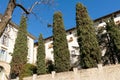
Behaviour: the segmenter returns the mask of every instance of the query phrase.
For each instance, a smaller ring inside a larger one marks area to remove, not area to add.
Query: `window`
[[[53,41],[53,38],[50,38],[49,41]]]
[[[72,42],[73,41],[73,37],[70,37],[68,41],[68,42]]]
[[[3,35],[1,43],[5,46],[8,46],[8,37],[5,35]]]
[[[119,20],[115,22],[117,25],[120,24],[120,20]]]
[[[103,21],[104,20],[100,20],[99,23],[102,23]]]
[[[8,25],[5,29],[6,33],[8,30]]]
[[[1,61],[5,61],[6,59],[6,50],[2,49],[0,51],[0,59]]]
[[[72,58],[76,57],[75,52],[75,50],[72,50],[71,52],[71,56]]]
[[[116,16],[118,15],[114,14],[114,18],[118,17]]]
[[[69,33],[70,34],[72,34],[71,30]]]
[[[53,48],[53,43],[50,43],[48,46],[49,50],[51,48]]]
[[[51,50],[51,54],[54,54],[53,50],[52,52]]]
[[[1,54],[5,54],[5,50],[2,49],[1,52]]]

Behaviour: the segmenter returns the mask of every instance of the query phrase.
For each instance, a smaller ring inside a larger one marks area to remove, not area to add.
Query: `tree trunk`
[[[0,26],[0,37],[1,37],[6,27],[12,16],[12,14],[16,5],[15,4],[16,0],[10,0],[8,4],[7,8],[4,14],[1,19]]]

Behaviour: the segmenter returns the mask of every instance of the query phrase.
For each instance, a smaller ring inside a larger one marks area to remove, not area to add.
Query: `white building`
[[[18,28],[19,28],[17,25],[11,22],[7,25],[7,26],[3,34],[0,39],[0,61],[3,61],[9,63],[11,62],[12,56],[11,56],[13,52],[14,48],[15,41],[17,37]],[[28,58],[27,56],[28,60],[28,63],[33,63],[33,55],[34,43],[35,37],[28,33],[28,37],[27,35],[28,41]]]
[[[77,60],[78,55],[79,57],[79,46],[77,42],[77,38],[76,33],[77,35],[75,28],[74,28],[67,30],[66,36],[67,35],[66,37],[68,42],[68,48],[70,52],[71,62],[71,63],[75,63]],[[52,36],[45,39],[45,46],[46,60],[50,60],[54,61],[54,57],[53,48],[53,40]],[[35,55],[37,55],[37,47],[38,43],[35,43],[34,52]],[[35,63],[36,61],[36,56],[34,57],[35,59]],[[72,58],[73,57],[75,58]]]
[[[9,66],[10,61],[11,63],[12,55],[14,48],[15,41],[17,37],[18,27],[19,29],[18,25],[14,24],[13,22],[9,22],[9,23],[6,28],[4,32],[0,38],[0,67],[1,71],[0,69],[0,74],[3,75],[1,72],[2,71],[8,72],[9,75],[10,64]],[[34,59],[33,61],[34,56],[33,58],[34,53],[33,55],[34,49],[34,41],[36,38],[29,33],[28,34],[27,38],[28,40],[28,57],[27,55],[28,63],[34,64],[33,63]],[[5,79],[1,79],[1,75],[0,78],[0,80],[3,80]]]
[[[66,33],[67,36],[66,36],[68,43],[68,48],[70,53],[71,65],[74,65],[78,60],[79,54],[80,56],[79,50],[79,46],[77,40],[77,35],[76,28],[74,28],[67,30]],[[115,12],[114,12],[105,16],[99,18],[95,20],[94,21],[94,26],[96,27],[96,31],[99,27],[105,27],[106,23],[102,21],[105,19],[109,18],[114,15],[114,20],[116,24],[120,23],[120,10]],[[45,39],[45,48],[46,60],[50,60],[54,61],[53,45],[53,40],[52,36]],[[35,42],[34,53],[34,62],[36,62],[37,48],[38,44],[36,43]],[[102,55],[103,57],[106,51],[106,48],[102,49],[101,48]],[[106,33],[106,31],[102,32],[105,33]]]
[[[15,40],[17,36],[18,29],[19,27],[15,24],[12,22],[10,22],[7,26],[3,34],[0,39],[0,80],[6,80],[4,79],[3,79],[2,75],[5,75],[1,72],[5,71],[7,76],[9,75],[10,70],[9,70],[10,68],[9,63],[10,63],[12,58],[11,54],[13,53],[14,48]],[[79,54],[80,56],[79,50],[79,46],[77,42],[77,35],[76,28],[73,28],[68,30],[67,29],[66,34],[68,36],[66,36],[68,43],[68,48],[70,53],[70,57],[71,65],[75,64],[78,60]],[[36,42],[34,45],[34,41],[35,37],[30,34],[28,34],[28,54],[27,59],[28,57],[28,63],[35,64],[37,60],[36,58],[37,56],[37,49],[38,45]],[[102,17],[95,20],[94,21],[94,25],[96,28],[97,31],[99,27],[105,27],[105,22],[103,22],[103,18],[104,19],[110,18],[113,14],[114,16],[114,20],[116,24],[120,23],[120,10],[115,12],[114,12],[108,15]],[[45,46],[46,60],[50,60],[54,61],[53,44],[53,40],[52,36],[45,39]],[[101,49],[102,55],[103,57],[106,51],[106,48],[102,48],[104,49]],[[103,31],[104,34],[107,31]]]

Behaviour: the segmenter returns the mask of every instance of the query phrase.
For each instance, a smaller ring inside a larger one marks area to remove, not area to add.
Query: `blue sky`
[[[34,8],[33,12],[38,16],[36,17],[32,14],[29,15],[28,22],[27,21],[28,27],[28,31],[35,36],[38,37],[41,32],[43,34],[44,38],[46,38],[52,35],[52,28],[48,28],[47,25],[48,23],[52,24],[53,19],[53,15],[55,11],[61,11],[63,15],[65,29],[69,29],[73,27],[75,27],[76,23],[75,25],[75,6],[77,2],[81,2],[84,6],[85,5],[91,18],[92,20],[93,18],[93,20],[108,14],[114,12],[118,10],[120,10],[120,0],[55,0],[55,4],[51,5],[38,5]],[[20,8],[16,8],[14,12],[12,17],[12,21],[19,25],[20,19],[21,13],[22,15],[22,10]],[[38,0],[17,0],[19,3],[23,4],[26,8],[30,8],[30,7],[33,3],[34,2]],[[0,0],[0,13],[2,13],[3,14],[5,10],[9,0]]]

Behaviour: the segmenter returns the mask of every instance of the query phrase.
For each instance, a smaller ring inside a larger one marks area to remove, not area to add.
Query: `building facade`
[[[9,63],[11,62],[12,56],[11,56],[13,52],[14,48],[15,41],[17,37],[18,28],[19,28],[16,24],[12,23],[8,24],[3,34],[0,39],[0,61],[3,61]],[[28,63],[31,63],[32,65],[33,61],[33,55],[34,43],[35,37],[28,33],[27,39],[28,41],[28,54],[27,59],[28,57]]]
[[[3,78],[6,78],[5,75],[9,76],[10,71],[10,67],[9,63],[11,62],[12,56],[14,49],[15,39],[16,41],[18,29],[19,28],[18,25],[17,25],[12,22],[10,22],[5,29],[5,30],[1,37],[0,38],[0,80],[7,80]],[[33,63],[33,57],[34,53],[33,55],[34,49],[34,41],[36,38],[29,33],[28,34],[27,38],[28,42],[28,57],[27,55],[28,63],[34,64]]]
[[[76,28],[73,28],[66,31],[66,36],[68,44],[68,48],[70,53],[70,58],[71,66],[77,66],[79,64],[79,60],[78,59],[80,54],[79,51],[79,46],[77,40],[77,33]],[[119,24],[120,22],[120,10],[118,11],[117,11],[107,15],[94,20],[94,26],[96,30],[96,34],[98,34],[98,29],[106,26],[106,23],[104,21],[105,19],[109,19],[110,17],[114,16],[114,18],[115,24]],[[45,48],[46,60],[52,60],[54,63],[54,59],[53,46],[53,40],[52,36],[45,39]],[[103,44],[101,45],[100,46],[101,52],[102,54],[100,55],[104,56],[106,52],[106,47],[103,47],[104,44]],[[39,44],[35,43],[34,52],[34,62],[36,62],[37,58],[36,60],[37,50],[37,45]],[[106,30],[103,30],[103,33],[102,31],[101,35],[106,33]]]

